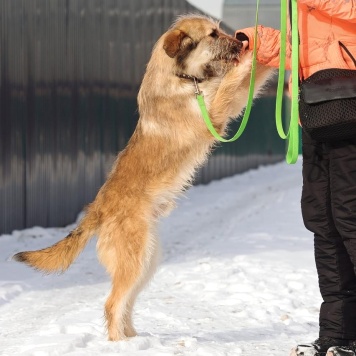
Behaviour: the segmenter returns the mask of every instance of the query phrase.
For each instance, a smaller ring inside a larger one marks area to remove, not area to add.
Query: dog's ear
[[[178,30],[173,30],[166,35],[164,42],[163,48],[169,57],[174,58],[177,54],[180,49],[182,41],[187,35],[182,31],[177,29]]]

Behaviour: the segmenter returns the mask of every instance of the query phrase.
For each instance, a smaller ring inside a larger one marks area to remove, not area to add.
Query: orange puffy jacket
[[[330,68],[356,69],[356,63],[352,56],[356,59],[356,0],[298,0],[298,28],[300,39],[300,73],[304,79],[319,70]],[[280,35],[279,31],[268,27],[258,26],[257,55],[257,59],[260,63],[275,67],[279,67]],[[254,31],[254,27],[239,30],[235,33],[244,33],[249,39],[249,49],[253,49]],[[287,47],[287,69],[290,69],[290,52],[291,48],[289,44]]]

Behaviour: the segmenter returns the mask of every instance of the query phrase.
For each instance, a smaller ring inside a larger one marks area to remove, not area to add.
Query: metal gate
[[[44,226],[59,226],[73,222],[83,206],[92,200],[103,181],[118,151],[123,148],[132,133],[137,121],[136,96],[144,70],[154,43],[178,14],[196,11],[187,1],[166,0],[0,0],[0,233],[37,225]],[[248,133],[236,144],[218,149],[210,162],[198,175],[197,182],[207,182],[212,179],[244,170],[262,163],[280,160],[284,151],[283,144],[278,145],[272,142],[273,133],[265,123],[259,123],[251,138]],[[254,136],[258,130],[259,138]]]

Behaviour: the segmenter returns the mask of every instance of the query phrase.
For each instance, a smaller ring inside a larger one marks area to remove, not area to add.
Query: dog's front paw
[[[246,52],[240,57],[239,62],[236,66],[236,69],[242,72],[243,73],[250,73],[252,68],[252,53],[253,52],[250,51]]]

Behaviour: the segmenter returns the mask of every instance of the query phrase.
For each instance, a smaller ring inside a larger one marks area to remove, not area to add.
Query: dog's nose
[[[234,43],[233,47],[233,51],[237,54],[238,54],[242,51],[243,51],[245,47],[244,46],[243,42],[239,41],[240,40],[235,40]]]
[[[243,48],[243,42],[242,42],[238,40],[235,41],[237,42],[235,42],[237,46],[237,47],[239,50]]]

